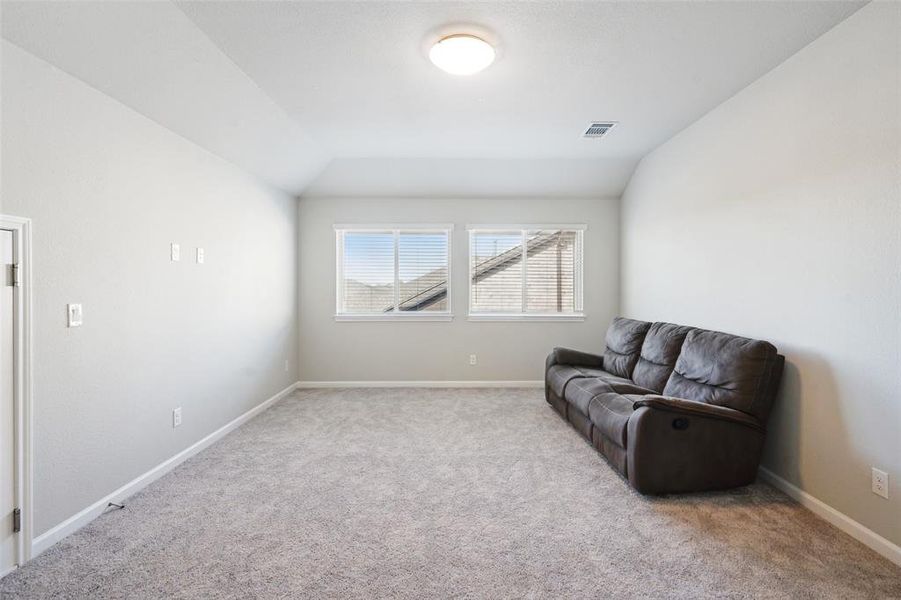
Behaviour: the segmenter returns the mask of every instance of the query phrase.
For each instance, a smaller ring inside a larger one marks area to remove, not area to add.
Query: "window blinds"
[[[582,313],[582,247],[583,231],[579,229],[530,229],[510,230],[473,228],[470,233],[470,314],[541,315],[575,315]]]
[[[404,313],[449,313],[448,285],[450,233],[449,229],[345,229],[336,227],[338,262],[337,311],[339,315],[398,315]]]

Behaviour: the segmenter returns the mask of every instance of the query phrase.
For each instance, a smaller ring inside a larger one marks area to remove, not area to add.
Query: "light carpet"
[[[359,389],[302,391],[286,399],[128,500],[126,510],[110,511],[3,580],[0,589],[5,598],[618,598],[901,598],[901,570],[764,483],[729,492],[649,498],[637,494],[544,402],[540,389]]]

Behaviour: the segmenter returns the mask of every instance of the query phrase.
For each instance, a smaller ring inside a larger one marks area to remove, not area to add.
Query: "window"
[[[450,250],[452,225],[406,226],[364,226],[336,225],[337,259],[337,301],[336,320],[451,320],[449,275],[450,271]]]
[[[579,225],[560,226],[470,226],[469,266],[470,270],[470,318],[476,320],[523,320],[566,319],[579,320],[583,318],[582,295],[583,233],[585,226]]]

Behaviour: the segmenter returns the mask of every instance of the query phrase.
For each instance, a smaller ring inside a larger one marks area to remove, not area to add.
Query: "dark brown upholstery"
[[[615,392],[609,392],[598,395],[592,399],[588,408],[589,419],[597,430],[611,441],[624,450],[627,446],[627,428],[628,422],[634,410],[633,406],[636,395],[625,395]]]
[[[776,361],[777,352],[774,346],[768,342],[749,339],[712,331],[694,330],[688,333],[673,371],[663,391],[664,395],[678,397],[736,409],[764,418],[768,414],[770,401],[767,397],[769,378]]]
[[[556,395],[562,398],[565,393],[565,388],[570,381],[575,378],[584,376],[582,372],[577,368],[566,365],[551,365],[546,372],[546,386],[553,390]]]
[[[546,394],[548,402],[604,455],[642,493],[685,492],[727,488],[748,484],[755,479],[763,444],[766,421],[781,378],[784,359],[769,342],[667,323],[648,323],[618,317],[607,332],[608,349],[601,355],[557,348],[549,355],[546,365]]]
[[[566,389],[565,398],[585,415],[589,415],[589,405],[596,396],[607,393],[624,394],[651,394],[655,392],[630,383],[610,382],[600,378],[590,377],[574,378]]]
[[[633,370],[638,360],[643,342],[651,324],[643,321],[639,321],[617,317],[608,329],[605,338],[606,349],[603,356],[603,369],[611,374],[630,379]]]
[[[669,323],[657,322],[651,325],[642,345],[639,358],[633,372],[632,378],[636,383],[659,393],[663,391],[679,356],[685,338],[692,328]]]

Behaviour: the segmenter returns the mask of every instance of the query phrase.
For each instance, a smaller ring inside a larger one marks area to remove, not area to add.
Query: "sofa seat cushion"
[[[585,415],[589,417],[589,407],[593,398],[599,395],[609,393],[632,394],[644,395],[654,393],[632,383],[612,383],[600,378],[591,378],[581,377],[572,379],[566,388],[564,397],[567,402]]]
[[[614,386],[629,386],[634,387],[635,385],[631,380],[617,376],[600,369],[586,367],[557,364],[550,367],[546,374],[546,382],[554,393],[560,398],[564,398],[567,386],[573,379],[582,378],[600,379]],[[647,393],[656,393],[652,390],[648,389]]]
[[[563,398],[567,385],[572,379],[585,376],[581,371],[574,367],[567,365],[553,365],[547,370],[546,377],[546,382],[549,387],[558,397]]]
[[[611,375],[605,371],[601,369],[585,367],[576,367],[583,377],[600,378],[604,378],[604,376]]]
[[[633,386],[638,384],[630,379],[618,376],[602,370],[596,369],[592,369],[580,368],[580,370],[584,376],[599,378],[613,385],[628,385]],[[645,390],[644,386],[638,386]]]
[[[598,431],[621,448],[627,449],[627,428],[629,420],[634,411],[633,404],[643,396],[639,394],[623,394],[611,391],[594,396],[589,405],[588,415],[591,422]]]

